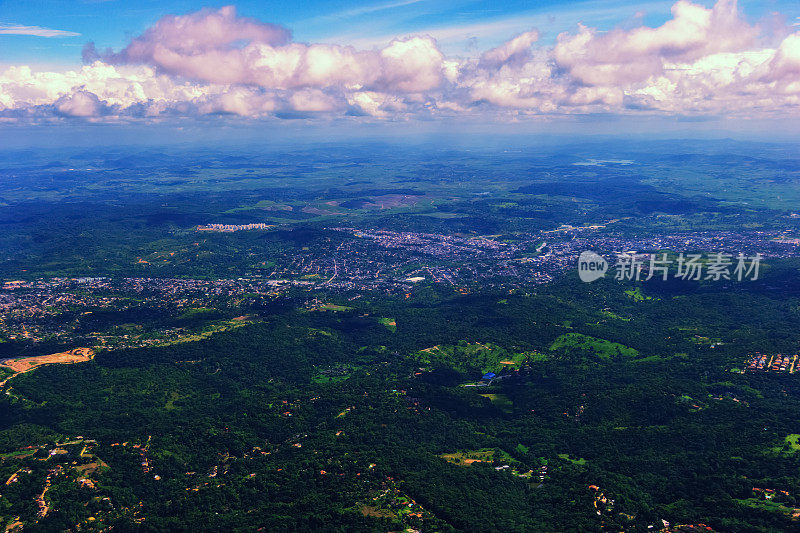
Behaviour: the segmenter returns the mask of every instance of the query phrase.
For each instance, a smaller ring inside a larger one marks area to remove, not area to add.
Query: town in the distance
[[[108,149],[79,153],[58,148],[28,157],[0,151],[5,180],[0,249],[0,516],[5,531],[345,530],[350,531],[774,531],[800,528],[800,331],[800,225],[797,156],[790,145],[723,141],[659,141],[632,143],[597,141],[555,147],[443,149],[433,146],[321,146],[312,162],[305,150],[275,147],[249,151]],[[594,258],[592,278],[580,277],[582,253]]]

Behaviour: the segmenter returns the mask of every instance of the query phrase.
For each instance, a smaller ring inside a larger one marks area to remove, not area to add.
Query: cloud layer
[[[49,38],[58,37],[70,37],[79,36],[79,33],[69,31],[46,28],[38,26],[28,26],[16,24],[0,24],[0,35],[23,35]]]
[[[720,0],[711,8],[680,0],[672,7],[672,18],[659,27],[640,27],[603,32],[581,24],[576,31],[559,34],[553,45],[539,45],[539,32],[534,28],[475,58],[446,57],[432,38],[422,35],[399,38],[381,49],[361,50],[349,46],[293,42],[287,29],[237,15],[233,7],[203,10],[180,16],[166,16],[119,51],[98,51],[90,42],[84,49],[85,67],[69,72],[35,72],[25,66],[13,66],[0,73],[0,115],[7,120],[47,121],[74,117],[93,120],[161,119],[226,114],[252,118],[358,116],[385,119],[428,118],[440,116],[488,116],[512,120],[527,116],[609,113],[682,115],[781,116],[800,114],[800,31],[790,26],[770,26],[770,32],[743,19],[734,0]]]

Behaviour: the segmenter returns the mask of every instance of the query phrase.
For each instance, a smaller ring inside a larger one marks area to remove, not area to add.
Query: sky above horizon
[[[747,1],[572,1],[510,2],[424,0],[271,2],[201,3],[186,0],[125,2],[120,0],[0,1],[0,125],[44,128],[49,125],[90,123],[184,127],[197,123],[221,125],[243,123],[279,124],[290,118],[308,125],[421,123],[530,124],[544,132],[550,123],[573,124],[576,132],[596,123],[613,132],[613,124],[651,123],[714,124],[720,129],[774,131],[798,134],[800,130],[786,119],[800,116],[800,3],[795,0]]]

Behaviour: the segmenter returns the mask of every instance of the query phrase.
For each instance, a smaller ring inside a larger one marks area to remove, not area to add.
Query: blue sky
[[[99,48],[122,48],[131,37],[139,34],[166,14],[183,14],[203,8],[235,4],[239,14],[289,27],[297,41],[355,44],[365,47],[378,46],[399,35],[421,32],[431,34],[438,39],[443,51],[450,54],[471,54],[495,46],[515,34],[535,26],[542,32],[542,42],[552,40],[558,32],[573,30],[579,21],[604,30],[629,23],[636,13],[645,14],[641,21],[651,26],[657,26],[669,18],[672,1],[572,1],[544,0],[535,2],[518,0],[498,1],[395,0],[371,1],[316,0],[287,2],[275,1],[201,2],[186,0],[139,0],[132,2],[121,0],[0,0],[0,25],[33,26],[76,33],[80,35],[50,38],[22,35],[0,35],[0,64],[20,64],[57,66],[73,66],[80,63],[80,49],[88,41],[94,41]],[[793,20],[800,15],[800,3],[795,0],[749,1],[739,1],[740,8],[750,20],[758,20],[772,12],[779,12]],[[714,3],[700,1],[708,7]]]

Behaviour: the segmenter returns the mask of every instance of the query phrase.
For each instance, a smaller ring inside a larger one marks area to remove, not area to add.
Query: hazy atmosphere
[[[104,0],[0,1],[0,533],[94,532],[601,533],[800,532],[800,3],[796,0],[562,1],[411,0],[207,3]]]

